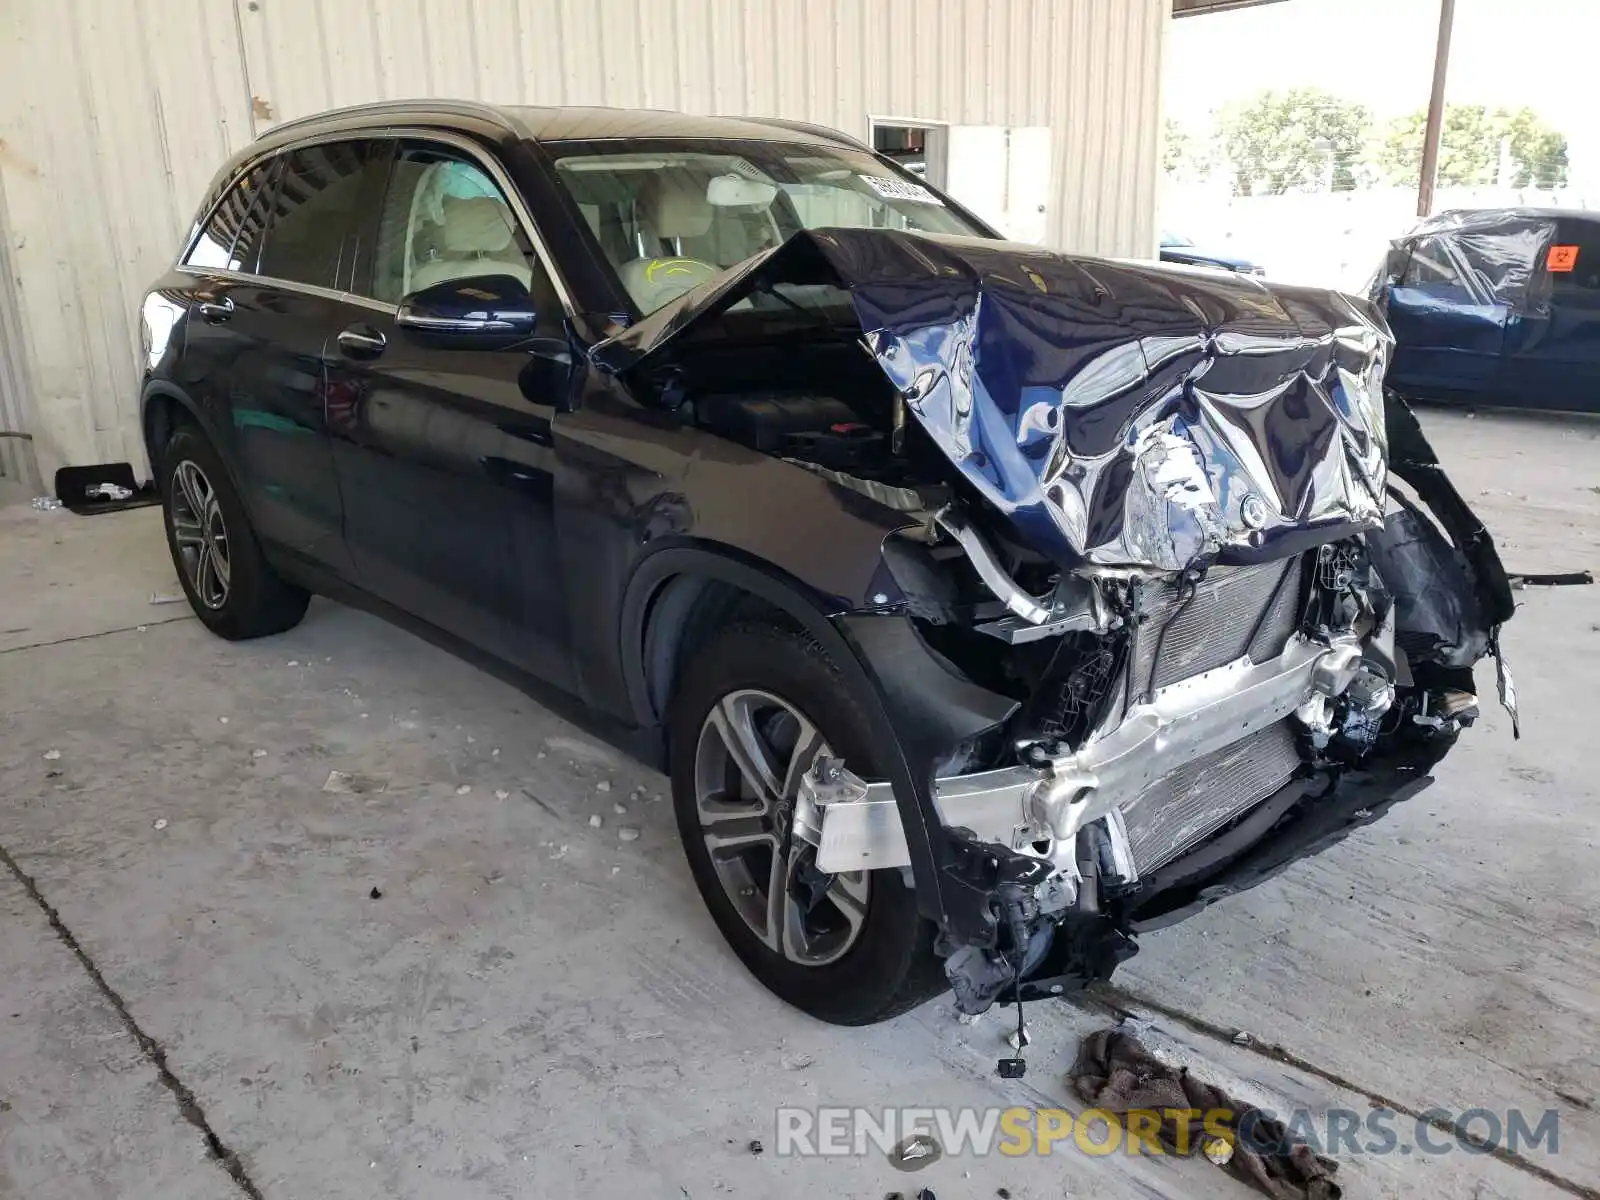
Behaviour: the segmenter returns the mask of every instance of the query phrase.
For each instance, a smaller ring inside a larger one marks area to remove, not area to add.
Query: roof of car
[[[277,124],[259,139],[290,140],[296,136],[426,120],[429,124],[461,122],[499,126],[507,134],[545,141],[620,139],[677,139],[781,140],[809,144],[864,148],[859,140],[823,126],[774,118],[707,116],[656,109],[632,109],[591,106],[556,107],[496,105],[456,99],[418,99],[373,103],[330,110]]]
[[[1468,231],[1490,230],[1508,225],[1536,221],[1600,221],[1600,211],[1578,209],[1520,206],[1476,209],[1452,209],[1441,212],[1420,222],[1407,236],[1408,238],[1447,230]]]

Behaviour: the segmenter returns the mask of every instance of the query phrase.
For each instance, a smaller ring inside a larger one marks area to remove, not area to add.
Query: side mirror
[[[508,346],[533,334],[537,324],[536,305],[527,287],[518,279],[505,273],[451,279],[404,296],[398,307],[394,324],[419,339],[444,347],[489,348]]]

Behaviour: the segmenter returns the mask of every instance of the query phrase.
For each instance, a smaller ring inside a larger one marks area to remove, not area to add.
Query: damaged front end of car
[[[815,847],[815,873],[908,870],[923,912],[938,923],[947,973],[962,1010],[1068,992],[1106,976],[1135,950],[1135,936],[1264,879],[1426,786],[1431,769],[1479,713],[1473,665],[1494,654],[1503,703],[1515,707],[1497,636],[1513,605],[1492,541],[1446,478],[1410,411],[1382,390],[1390,336],[1368,303],[1333,293],[1076,258],[1004,243],[876,230],[825,230],[798,235],[645,320],[597,352],[609,370],[638,370],[687,419],[824,477],[852,502],[898,513],[869,602],[833,618],[881,691],[905,769],[889,782],[860,778],[849,761],[819,759],[802,785],[794,829]],[[792,348],[775,356],[770,330],[786,323]]]

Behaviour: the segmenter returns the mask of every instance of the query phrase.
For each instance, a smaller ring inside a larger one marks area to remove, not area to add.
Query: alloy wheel
[[[202,469],[189,459],[177,464],[172,476],[170,514],[172,532],[185,575],[195,595],[208,610],[220,610],[228,599],[231,577],[231,562],[227,529],[214,488]]]
[[[865,919],[870,885],[866,871],[824,876],[814,869],[814,848],[794,832],[794,813],[801,779],[818,757],[831,752],[814,724],[782,698],[762,690],[742,689],[724,694],[703,720],[695,757],[695,802],[702,834],[717,876],[730,903],[753,932],[771,949],[800,966],[821,966],[838,960],[857,942]]]

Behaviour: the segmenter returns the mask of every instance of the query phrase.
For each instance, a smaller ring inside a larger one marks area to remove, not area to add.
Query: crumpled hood
[[[633,366],[694,326],[766,284],[834,282],[848,289],[869,348],[913,415],[971,485],[1035,548],[1058,562],[1168,569],[1284,556],[1351,531],[1382,526],[1387,463],[1381,383],[1392,339],[1380,314],[1365,300],[1317,289],[1266,285],[1258,280],[1077,257],[1007,242],[870,229],[825,229],[795,235],[781,246],[739,264],[596,348],[593,359],[613,371]]]

